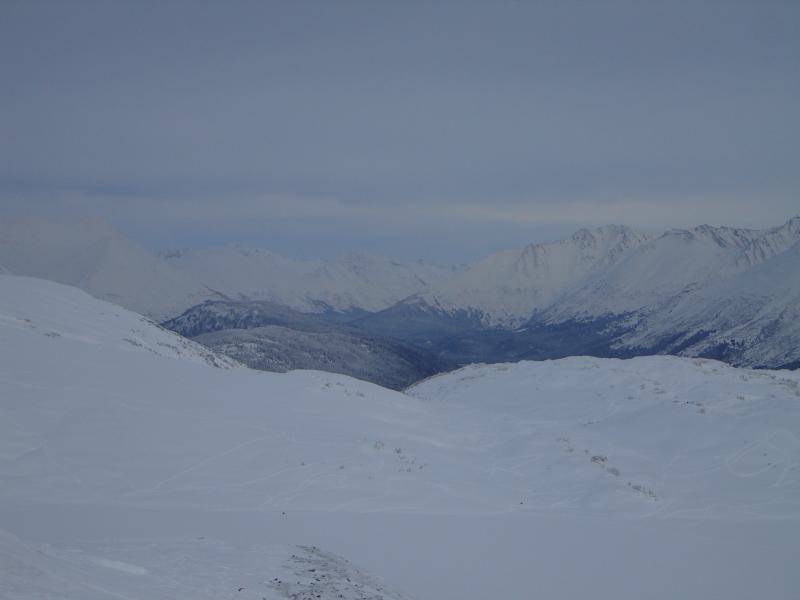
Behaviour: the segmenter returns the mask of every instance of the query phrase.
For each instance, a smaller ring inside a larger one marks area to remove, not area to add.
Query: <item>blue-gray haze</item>
[[[142,243],[153,247],[220,244],[237,241],[296,255],[321,256],[352,249],[452,261],[563,234],[580,226],[619,222],[649,229],[709,223],[760,226],[780,223],[800,209],[800,2],[738,1],[520,2],[265,2],[0,1],[0,214],[24,212],[100,214]]]

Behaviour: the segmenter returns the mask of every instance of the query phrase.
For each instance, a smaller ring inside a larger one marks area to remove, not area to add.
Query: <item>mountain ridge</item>
[[[798,296],[783,289],[780,282],[799,278],[792,257],[800,237],[800,214],[773,228],[757,229],[705,225],[650,234],[620,224],[579,230],[565,239],[495,253],[463,267],[445,267],[418,261],[400,261],[355,252],[332,260],[302,261],[283,257],[267,250],[237,247],[169,251],[155,257],[100,221],[90,219],[71,224],[54,220],[0,225],[0,264],[10,272],[50,278],[79,287],[161,321],[208,301],[271,303],[301,313],[349,325],[369,336],[388,337],[411,343],[449,363],[488,362],[590,353],[608,357],[655,353],[693,354],[724,359],[745,366],[774,367],[797,364],[800,358],[793,318],[800,310]],[[261,325],[287,325],[277,321]]]
[[[577,354],[624,357],[645,354],[671,353],[719,358],[739,365],[776,368],[800,362],[800,336],[791,317],[800,312],[800,296],[782,291],[782,281],[800,281],[795,255],[800,238],[800,215],[779,226],[762,230],[703,225],[690,229],[673,229],[658,235],[640,235],[626,228],[612,227],[578,231],[568,239],[493,255],[437,289],[416,296],[357,322],[367,330],[404,337],[462,363],[551,358]],[[558,264],[557,277],[548,279],[551,264]],[[494,269],[493,276],[474,277],[476,272]],[[750,322],[748,335],[740,334]]]

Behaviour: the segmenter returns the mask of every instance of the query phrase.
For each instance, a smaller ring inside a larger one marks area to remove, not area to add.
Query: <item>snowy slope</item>
[[[800,374],[738,370],[713,361],[655,357],[625,361],[579,358],[549,362],[471,367],[422,382],[405,395],[342,376],[309,371],[280,374],[211,367],[194,345],[171,349],[173,336],[144,320],[63,285],[4,275],[0,281],[0,515],[0,597],[111,598],[399,598],[398,588],[420,598],[529,597],[533,589],[551,598],[571,598],[588,594],[613,598],[752,597],[791,598],[800,584],[793,563],[800,531]]]
[[[168,252],[162,255],[168,263],[211,288],[217,290],[234,299],[265,300],[285,305],[299,311],[316,312],[327,310],[345,311],[356,309],[375,311],[383,309],[407,297],[428,289],[433,283],[447,280],[455,273],[454,269],[421,262],[405,262],[363,254],[350,254],[331,261],[307,261],[291,260],[265,250],[229,247]]]
[[[103,221],[90,218],[47,219],[43,218],[5,219],[0,225],[0,263],[11,273],[47,279],[79,287],[99,298],[113,302],[157,320],[172,316],[210,296],[200,284],[169,266],[159,259],[133,243]]]
[[[2,340],[5,352],[33,352],[22,356],[23,360],[33,360],[37,337],[41,336],[70,346],[61,349],[76,348],[102,349],[115,353],[121,352],[120,359],[124,361],[129,353],[146,353],[161,357],[177,358],[222,368],[231,368],[237,366],[236,362],[203,346],[162,328],[143,316],[120,307],[97,299],[79,289],[41,279],[0,274],[0,326],[3,330]],[[32,338],[35,342],[15,344],[16,338],[25,339]]]
[[[449,374],[433,377],[409,389],[411,395],[445,407],[491,416],[490,430],[494,438],[521,456],[494,463],[495,468],[514,473],[530,495],[522,500],[528,505],[577,511],[627,509],[632,495],[651,500],[653,514],[723,516],[728,515],[795,514],[800,507],[800,439],[795,426],[800,415],[800,375],[783,372],[767,373],[739,370],[714,361],[668,357],[644,357],[624,361],[581,357],[552,361],[470,366]],[[518,462],[522,455],[532,460]]]
[[[676,298],[667,311],[660,311],[642,320],[634,330],[620,339],[619,346],[649,348],[668,338],[674,338],[667,350],[687,355],[715,354],[734,364],[769,366],[800,364],[800,252],[800,240],[791,249],[768,259],[741,274],[684,294]]]
[[[391,498],[389,505],[423,506],[447,496],[424,483],[435,476],[426,473],[421,454],[441,455],[441,430],[429,422],[423,405],[400,394],[350,378],[316,372],[274,374],[242,369],[208,369],[216,354],[160,328],[137,315],[95,299],[78,290],[47,281],[0,275],[0,309],[2,332],[0,388],[4,418],[0,424],[0,498],[30,499],[49,495],[81,501],[96,500],[225,507],[326,508],[343,503],[382,505],[381,494]],[[442,467],[454,459],[445,455],[436,462]]]
[[[497,366],[474,366],[427,380],[411,389],[413,398],[343,376],[301,371],[285,374],[208,368],[208,364],[230,366],[225,360],[138,317],[71,288],[33,279],[0,275],[0,310],[3,342],[0,387],[5,417],[0,425],[0,498],[32,499],[45,494],[78,501],[98,500],[153,505],[291,509],[398,509],[420,511],[546,510],[633,514],[705,512],[716,515],[795,515],[800,508],[799,446],[793,432],[800,428],[800,373],[742,371],[711,361],[654,356],[626,361],[581,358]],[[609,458],[600,470],[591,460],[595,455]],[[537,456],[535,463],[518,468],[525,456]],[[758,477],[740,477],[740,471],[758,471]]]

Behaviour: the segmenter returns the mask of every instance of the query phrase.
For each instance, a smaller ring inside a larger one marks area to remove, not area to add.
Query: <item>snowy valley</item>
[[[354,254],[330,261],[303,261],[285,258],[265,250],[234,247],[148,253],[99,220],[39,219],[6,222],[0,230],[0,263],[8,273],[46,278],[73,285],[162,322],[169,328],[221,350],[257,369],[276,370],[322,368],[397,388],[435,373],[470,363],[533,360],[579,355],[622,358],[659,354],[713,358],[739,366],[762,368],[796,368],[800,363],[797,324],[800,318],[800,216],[765,231],[705,226],[656,234],[642,233],[621,225],[584,229],[563,240],[499,253],[462,267],[447,267]],[[257,332],[241,331],[270,326]]]
[[[799,584],[795,567],[800,511],[800,374],[788,371],[749,371],[711,360],[651,356],[627,360],[580,357],[554,361],[472,366],[424,380],[403,394],[340,375],[309,371],[275,374],[250,370],[159,327],[136,314],[60,284],[4,274],[0,278],[0,531],[0,596],[10,598],[461,598],[573,597],[589,593],[614,598],[749,597],[792,598]]]
[[[477,2],[22,0],[0,3],[0,600],[800,600],[800,0],[715,2]]]

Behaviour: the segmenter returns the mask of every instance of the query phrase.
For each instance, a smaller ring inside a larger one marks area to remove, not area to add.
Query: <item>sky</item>
[[[800,212],[800,2],[675,1],[549,2],[345,2],[62,1],[0,0],[0,214],[89,214],[105,218],[142,244],[154,248],[240,243],[265,247],[291,256],[322,257],[354,250],[448,262],[468,261],[496,250],[556,239],[580,228],[618,222],[651,231],[706,223],[758,227],[777,225]]]

